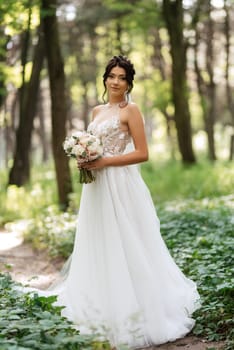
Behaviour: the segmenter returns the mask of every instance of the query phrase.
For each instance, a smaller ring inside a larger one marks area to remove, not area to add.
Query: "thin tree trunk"
[[[89,122],[88,114],[89,110],[88,95],[88,89],[87,84],[88,83],[84,82],[83,83],[84,92],[82,98],[83,96],[83,113],[84,127],[85,131],[87,129]]]
[[[38,92],[39,84],[39,80],[40,74],[42,67],[44,55],[44,47],[41,29],[40,25],[38,32],[38,42],[35,48],[31,75],[29,83],[26,88],[24,87],[23,99],[22,103],[23,109],[20,103],[20,116],[19,125],[16,134],[16,139],[14,161],[12,169],[10,170],[9,179],[9,184],[14,184],[18,186],[22,186],[29,180],[30,176],[30,160],[31,138],[33,127],[33,122],[36,110],[36,104]]]
[[[226,91],[228,108],[231,116],[231,122],[234,129],[234,106],[233,93],[232,89],[230,85],[230,77],[229,73],[230,65],[230,51],[231,47],[230,38],[231,35],[230,30],[230,16],[227,1],[225,0],[224,5],[224,9],[226,14],[225,19],[225,26],[224,26],[226,41],[226,67],[225,71],[226,85]],[[232,134],[230,139],[229,160],[233,160],[234,152],[234,134]]]
[[[72,190],[71,179],[68,158],[65,154],[62,145],[66,135],[66,128],[67,112],[66,108],[65,85],[64,63],[61,54],[57,21],[56,16],[56,12],[57,4],[56,0],[42,0],[42,10],[45,14],[43,19],[46,51],[48,64],[49,77],[50,83],[52,118],[52,146],[55,164],[58,191],[61,208],[66,209],[69,203],[69,194]]]
[[[6,62],[7,50],[7,37],[4,32],[5,30],[6,29],[2,26],[0,26],[0,34],[1,38],[0,45],[0,62],[3,63],[3,62],[5,63]],[[0,108],[3,106],[5,98],[6,92],[5,80],[6,78],[3,65],[1,63],[0,69]]]
[[[21,87],[19,91],[19,98],[20,118],[18,119],[23,119],[26,89],[25,78],[25,73],[27,61],[29,47],[30,39],[31,26],[32,12],[32,0],[28,0],[28,18],[27,29],[22,35],[22,42],[21,59],[22,71],[21,76],[22,74],[22,80]]]
[[[12,159],[14,156],[14,152],[16,140],[15,136],[16,134],[16,115],[18,114],[17,109],[18,111],[18,96],[17,91],[16,91],[12,93],[11,101],[9,107],[10,105],[9,111],[6,104],[5,107],[5,117],[7,128],[6,135],[7,155],[6,166],[7,170],[9,168],[8,159]],[[9,122],[7,116],[7,112],[10,117],[10,118]]]
[[[95,26],[84,32],[81,27],[79,34],[74,37],[74,35],[71,31],[70,36],[70,40],[71,46],[76,57],[77,66],[79,79],[83,88],[82,101],[82,119],[84,123],[84,128],[86,129],[88,125],[89,121],[89,114],[90,106],[96,105],[98,100],[97,95],[97,88],[95,82],[97,75],[97,66],[96,62],[97,46],[97,36],[95,32]],[[89,87],[92,86],[94,93],[92,97],[89,96]],[[84,44],[85,42],[89,42],[85,45]]]
[[[214,80],[214,76],[213,67],[214,63],[213,44],[213,35],[214,31],[213,26],[213,22],[211,18],[211,4],[209,1],[209,13],[208,26],[207,41],[206,60],[206,64],[207,70],[209,77],[209,83],[207,87],[208,99],[208,106],[207,113],[205,117],[205,125],[208,138],[209,156],[210,160],[216,160],[215,148],[214,135],[215,111],[215,106],[216,88]]]
[[[41,91],[41,89],[39,89],[39,95],[37,107],[37,114],[39,121],[39,123],[38,134],[41,141],[42,149],[42,160],[44,163],[48,161],[49,157],[50,147],[49,147],[46,135],[45,120],[45,115],[43,107],[43,99]]]
[[[210,4],[201,1],[197,5],[194,18],[193,19],[193,26],[195,30],[194,58],[194,67],[196,75],[197,86],[200,98],[203,115],[204,124],[208,142],[208,149],[209,157],[212,161],[216,159],[215,151],[214,134],[215,110],[215,103],[216,87],[214,82],[213,65],[213,24],[210,17]],[[201,35],[197,24],[202,11],[208,14],[208,22],[207,24],[205,41],[206,45],[206,70],[209,76],[209,82],[206,82],[203,77],[198,61],[199,53],[200,55],[199,48],[201,37]],[[204,10],[200,5],[205,5]]]
[[[206,118],[208,107],[208,103],[209,103],[207,95],[207,87],[202,75],[201,70],[198,63],[199,51],[199,40],[200,40],[198,27],[197,29],[196,27],[195,33],[195,37],[194,54],[194,68],[196,75],[196,79],[197,87],[200,98],[200,102],[202,110],[202,116],[206,133],[207,134],[206,122]]]
[[[97,42],[97,35],[95,31],[95,29],[92,33],[91,37],[90,35],[91,47],[91,55],[94,59],[93,68],[93,75],[92,79],[94,94],[94,103],[92,104],[97,105],[98,103],[98,94],[97,85],[96,81],[98,73],[97,70],[98,65],[97,60],[98,47]]]
[[[153,46],[153,51],[152,62],[153,66],[159,70],[162,81],[165,81],[169,78],[167,78],[166,69],[166,63],[162,54],[162,44],[160,34],[158,28],[155,27],[153,33],[154,37]],[[166,110],[166,108],[161,108],[161,111],[165,118],[166,122],[167,137],[170,150],[171,158],[171,159],[175,159],[175,146],[173,141],[172,132],[172,128],[174,128],[175,119],[174,115],[170,115]]]
[[[186,77],[186,47],[183,35],[183,13],[182,0],[177,0],[172,2],[169,0],[163,0],[163,13],[170,39],[172,62],[172,88],[173,100],[175,108],[175,119],[179,148],[184,163],[193,163],[196,161],[192,146],[192,136],[189,107],[188,102],[188,93]]]
[[[116,52],[122,53],[123,52],[122,47],[122,27],[120,21],[120,19],[117,19],[116,28]]]
[[[152,60],[151,58],[152,63],[155,68],[159,69],[160,74],[163,81],[167,80],[166,67],[166,63],[162,54],[162,47],[163,47],[159,31],[157,27],[155,27],[152,33],[154,37],[153,46],[153,51]]]

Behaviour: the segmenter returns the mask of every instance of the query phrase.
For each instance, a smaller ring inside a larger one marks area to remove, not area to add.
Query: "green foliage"
[[[59,212],[57,208],[53,206],[51,206],[42,212],[34,219],[30,220],[24,228],[23,233],[26,241],[31,242],[35,248],[40,249],[48,249],[49,254],[53,257],[57,256],[61,256],[67,258],[71,254],[73,246],[75,233],[76,223],[76,215],[72,213],[68,212],[63,213]]]
[[[73,328],[71,323],[65,318],[61,316],[61,307],[52,305],[56,300],[56,296],[46,297],[39,296],[35,293],[23,293],[8,275],[0,274],[0,303],[1,307],[0,314],[0,346],[1,350],[24,350],[28,349],[35,350],[70,350],[91,349],[93,344],[93,340],[91,336],[81,336],[78,331]]]
[[[33,182],[24,187],[19,187],[12,185],[7,187],[7,172],[2,170],[0,173],[1,180],[0,201],[0,226],[12,221],[23,219],[24,220],[35,218],[36,220],[42,213],[42,212],[46,214],[47,209],[52,206],[56,206],[57,200],[57,191],[55,178],[55,174],[51,165],[44,166],[40,165],[40,168],[37,166],[32,169],[32,176]],[[78,207],[81,191],[81,186],[78,182],[78,173],[76,167],[73,168],[74,188],[74,193],[70,195],[71,201],[70,208],[76,211]],[[53,208],[48,210],[56,211],[57,209]]]
[[[233,192],[234,184],[234,168],[231,163],[217,162],[214,164],[207,162],[201,162],[193,166],[185,166],[175,161],[165,162],[152,160],[146,163],[141,166],[142,175],[146,182],[150,190],[154,202],[157,207],[167,201],[186,198],[197,199],[218,197],[223,195],[227,195]],[[33,182],[26,187],[18,188],[14,186],[7,187],[7,172],[2,170],[0,173],[1,182],[0,199],[0,226],[8,222],[20,219],[29,219],[36,218],[49,207],[54,205],[57,201],[57,193],[55,175],[51,165],[44,166],[40,165],[40,168],[37,166],[32,169],[32,176]],[[71,162],[72,167],[74,191],[70,196],[70,207],[71,211],[76,212],[79,206],[82,185],[79,185],[77,169],[74,162]]]
[[[214,164],[204,162],[191,167],[186,167],[175,162],[154,163],[150,162],[142,166],[142,174],[149,187],[159,213],[162,234],[169,248],[177,263],[187,275],[197,282],[202,301],[202,308],[195,313],[196,323],[193,334],[204,336],[211,340],[229,339],[226,348],[230,350],[234,347],[231,341],[233,334],[232,314],[234,293],[233,288],[233,256],[231,248],[233,244],[233,200],[232,191],[234,187],[234,170],[231,164],[218,162]],[[20,218],[29,219],[25,231],[26,237],[37,248],[47,248],[51,255],[55,256],[59,255],[66,257],[71,253],[76,223],[76,211],[79,205],[81,187],[78,183],[78,175],[74,165],[73,171],[75,191],[71,196],[70,212],[64,213],[59,212],[55,205],[56,198],[55,193],[54,176],[50,169],[34,170],[33,177],[37,183],[32,184],[24,189],[11,188],[8,192],[0,192],[0,213],[2,217],[2,222],[6,222],[8,218],[12,219]]]
[[[233,272],[234,260],[232,252],[233,243],[233,196],[224,196],[219,198],[195,200],[170,201],[159,207],[159,215],[161,222],[161,232],[172,255],[185,274],[197,282],[202,301],[202,308],[195,312],[196,325],[193,331],[195,335],[205,336],[208,340],[213,341],[228,339],[229,348],[233,334],[233,320],[232,316],[233,308],[234,286]],[[31,239],[34,245],[38,248],[38,243],[48,247],[49,251],[56,255],[68,256],[71,252],[75,229],[75,219],[73,214],[59,214],[52,211],[31,222],[31,232],[27,237]],[[67,221],[67,228],[63,221]]]
[[[149,188],[154,201],[157,207],[163,202],[178,199],[189,198],[193,199],[212,198],[233,193],[234,183],[234,168],[232,162],[218,162],[214,163],[204,162],[200,162],[193,166],[186,166],[176,161],[162,162],[152,161],[145,163],[142,167],[142,174]]]
[[[39,0],[10,0],[6,1],[2,0],[0,2],[0,13],[1,23],[7,30],[7,34],[13,35],[11,34],[19,33],[26,29],[28,16],[29,7],[31,7],[33,14],[33,19],[32,23],[34,28],[38,23],[38,12]]]
[[[179,202],[173,202],[165,208],[160,210],[161,230],[168,247],[176,261],[186,275],[190,277],[197,282],[202,301],[202,307],[194,314],[196,321],[196,325],[192,332],[196,335],[200,335],[204,336],[211,341],[215,341],[227,339],[227,349],[231,348],[233,336],[234,322],[233,317],[234,279],[233,234],[233,222],[234,224],[233,210],[230,206],[230,197],[227,197],[227,202],[225,206],[225,198],[205,201],[189,201],[186,206],[184,202],[180,207]]]
[[[157,25],[157,26],[162,25],[162,21],[158,4],[153,0],[135,0],[130,2],[115,0],[104,0],[104,4],[108,10],[116,14],[122,15],[123,19],[122,23],[126,22],[125,25],[128,30],[134,29],[138,31],[147,30],[151,27]],[[146,19],[143,21],[142,19]]]

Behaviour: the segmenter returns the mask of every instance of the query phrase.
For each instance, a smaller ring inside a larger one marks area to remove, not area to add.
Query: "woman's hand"
[[[93,161],[88,162],[84,162],[80,163],[81,162],[77,161],[77,165],[79,169],[83,168],[89,170],[99,170],[107,166],[107,158],[102,158],[104,157],[100,158],[99,158]]]

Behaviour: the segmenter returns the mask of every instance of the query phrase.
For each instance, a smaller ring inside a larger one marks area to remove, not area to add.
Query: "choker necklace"
[[[123,108],[127,106],[128,105],[128,101],[125,101],[124,99],[124,101],[113,103],[108,102],[108,103],[107,107],[109,108],[117,106],[120,108]]]

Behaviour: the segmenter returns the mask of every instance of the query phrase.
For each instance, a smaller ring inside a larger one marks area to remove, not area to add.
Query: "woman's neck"
[[[127,106],[128,104],[128,100],[127,102],[124,98],[123,100],[109,100],[108,104],[107,102],[107,107],[111,108],[112,106],[112,108],[118,106],[119,108],[123,108]]]
[[[108,100],[109,105],[115,105],[120,103],[124,101],[125,101],[124,97],[116,99],[112,99],[112,98]]]

